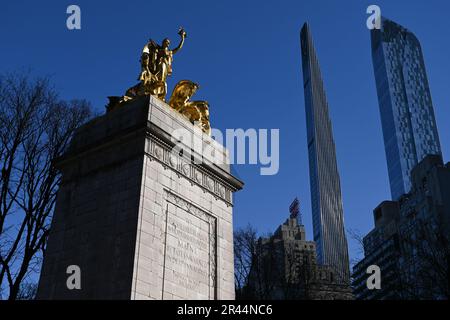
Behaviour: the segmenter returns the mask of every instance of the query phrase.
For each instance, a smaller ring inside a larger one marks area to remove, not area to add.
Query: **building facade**
[[[310,178],[310,182],[314,237],[317,247],[317,258],[319,263],[330,266],[335,269],[341,282],[346,283],[349,279],[349,264],[347,240],[345,234],[340,179],[337,166],[335,146],[329,114],[327,101],[318,61],[311,34],[308,24],[305,24],[301,31],[301,39],[303,82],[305,101]]]
[[[254,294],[253,298],[269,299],[334,300],[349,300],[354,298],[350,286],[340,283],[335,271],[329,266],[317,264],[315,242],[306,240],[305,227],[298,222],[298,218],[291,216],[275,232],[271,237],[261,238],[258,242],[258,257],[254,263],[250,277],[250,291]]]
[[[392,21],[382,18],[381,29],[372,29],[371,34],[372,58],[381,118],[392,199],[397,200],[411,189],[410,173],[413,167],[418,163],[428,154],[436,154],[441,155],[441,150],[430,91],[421,46],[415,35],[407,29]]]
[[[386,201],[380,204],[374,211],[375,228],[364,238],[364,249],[365,257],[353,267],[353,285],[355,297],[361,299],[448,299],[450,292],[450,193],[450,163],[444,164],[440,155],[429,155],[413,168],[411,175],[412,183],[410,192],[401,196],[399,201]],[[381,290],[368,290],[366,282],[369,275],[365,272],[370,265],[378,265],[381,270]]]
[[[373,212],[375,227],[371,232],[364,237],[363,241],[364,253],[366,257],[353,266],[352,283],[354,290],[355,297],[360,300],[374,300],[399,299],[400,296],[398,290],[400,285],[398,276],[399,274],[399,258],[400,252],[398,231],[399,211],[399,206],[397,202],[393,201],[383,201]],[[370,265],[375,265],[379,267],[382,276],[381,289],[377,290],[368,290],[366,282],[369,275],[365,272]]]

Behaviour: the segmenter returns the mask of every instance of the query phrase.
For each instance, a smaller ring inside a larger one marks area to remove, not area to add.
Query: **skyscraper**
[[[414,167],[411,173],[412,188],[410,193],[404,196],[398,201],[384,201],[373,211],[374,227],[363,239],[364,258],[353,266],[352,283],[356,299],[372,300],[387,299],[422,299],[426,300],[448,298],[448,240],[450,233],[450,199],[444,195],[450,194],[450,163],[444,164],[442,157],[438,155],[428,155]],[[366,269],[371,265],[377,265],[380,269],[381,275],[381,289],[375,290],[369,290],[366,282],[370,275]]]
[[[343,282],[347,282],[349,278],[349,263],[347,241],[345,235],[340,180],[336,160],[336,154],[331,122],[329,117],[328,106],[321,76],[319,65],[308,24],[305,23],[301,31],[301,37],[303,80],[306,114],[308,151],[309,157],[310,181],[314,239],[317,245],[317,258],[319,263],[331,266],[335,269],[337,274]]]
[[[410,175],[411,169],[428,154],[441,155],[441,151],[430,91],[420,43],[413,33],[390,20],[382,18],[381,29],[373,29],[371,33],[372,55],[381,119],[392,199],[397,200],[402,195],[410,191],[411,186]]]

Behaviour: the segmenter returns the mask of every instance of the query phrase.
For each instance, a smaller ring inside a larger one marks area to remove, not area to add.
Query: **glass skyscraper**
[[[347,240],[345,235],[340,180],[336,159],[336,154],[331,122],[329,116],[328,107],[319,65],[308,24],[304,24],[301,33],[302,66],[307,128],[307,137],[309,160],[311,197],[314,235],[314,241],[316,242],[318,263],[333,267],[340,281],[347,283],[349,279],[349,264]]]
[[[428,154],[441,155],[441,150],[429,86],[420,43],[413,33],[396,23],[382,17],[381,29],[372,29],[371,34],[372,56],[382,125],[392,199],[397,201],[400,196],[410,191],[411,184],[410,175],[412,168]]]

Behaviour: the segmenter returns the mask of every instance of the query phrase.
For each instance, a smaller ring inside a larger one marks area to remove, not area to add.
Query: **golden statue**
[[[189,101],[199,87],[199,85],[188,80],[182,80],[176,84],[171,97],[169,101],[169,105],[173,108],[178,111],[189,119],[193,123],[197,124],[204,132],[210,135],[211,131],[209,117],[209,107],[208,102],[204,101]]]
[[[187,34],[182,27],[178,33],[181,38],[179,45],[175,48],[171,50],[169,47],[171,42],[168,38],[164,39],[161,46],[157,45],[154,41],[150,39],[143,49],[141,57],[141,72],[138,78],[150,94],[155,95],[159,98],[164,101],[167,93],[167,77],[172,74],[172,70],[173,54],[177,53],[182,47]]]
[[[177,47],[173,49],[169,48],[170,40],[165,38],[160,46],[151,39],[143,48],[140,61],[141,65],[141,71],[138,78],[140,82],[136,85],[127,90],[123,97],[117,97],[113,96],[109,97],[109,103],[106,107],[108,112],[122,105],[136,97],[141,96],[152,95],[157,97],[163,101],[166,101],[167,89],[167,77],[172,74],[172,70],[173,54],[177,53],[183,46],[186,37],[186,33],[184,29],[180,28],[178,33],[181,39]],[[207,101],[188,101],[200,86],[188,80],[181,80],[175,87],[169,102],[170,106],[185,116],[192,122],[200,126],[205,133],[210,134],[209,111],[209,107]]]

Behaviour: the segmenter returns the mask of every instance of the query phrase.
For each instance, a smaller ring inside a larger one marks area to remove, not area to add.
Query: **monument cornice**
[[[163,165],[164,169],[175,171],[179,177],[183,177],[190,181],[192,185],[195,184],[202,188],[203,192],[208,192],[214,195],[216,199],[220,199],[227,203],[227,205],[233,206],[232,194],[237,188],[216,174],[209,166],[203,166],[192,161],[188,161],[181,156],[174,155],[171,151],[172,147],[167,143],[154,134],[148,133],[149,142],[146,149],[146,154]]]

